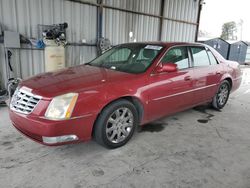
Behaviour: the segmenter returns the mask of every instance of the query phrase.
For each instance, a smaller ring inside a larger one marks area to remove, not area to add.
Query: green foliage
[[[224,23],[222,27],[222,31],[221,38],[225,40],[237,40],[237,36],[235,35],[237,30],[236,23],[233,21],[225,23]]]

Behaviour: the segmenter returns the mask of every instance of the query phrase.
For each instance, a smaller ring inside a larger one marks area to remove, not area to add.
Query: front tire
[[[132,103],[127,100],[123,99],[121,99],[110,104],[103,109],[96,121],[94,129],[94,135],[96,142],[106,147],[111,148],[115,148],[120,147],[124,145],[129,141],[133,134],[136,128],[139,123],[138,115],[137,111],[135,107]]]
[[[219,109],[218,110],[223,108],[226,104],[228,100],[230,92],[230,83],[226,80],[224,80],[220,85],[218,90],[216,94],[213,98],[212,105],[215,109]]]

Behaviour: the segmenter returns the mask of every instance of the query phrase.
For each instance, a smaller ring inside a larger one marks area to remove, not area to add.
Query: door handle
[[[191,76],[187,76],[183,78],[185,79],[183,80],[187,81],[191,80]]]
[[[222,73],[219,71],[217,71],[216,74],[219,75]]]

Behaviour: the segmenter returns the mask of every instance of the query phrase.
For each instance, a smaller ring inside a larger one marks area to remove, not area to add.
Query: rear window
[[[196,67],[204,66],[208,66],[210,65],[208,55],[205,48],[203,47],[191,47],[191,51],[193,56],[193,66]]]

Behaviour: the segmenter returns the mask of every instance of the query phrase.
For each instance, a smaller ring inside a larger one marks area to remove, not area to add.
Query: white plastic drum
[[[61,69],[65,67],[65,48],[62,46],[53,45],[51,46],[46,46],[45,49],[45,70],[46,72],[53,71]]]

